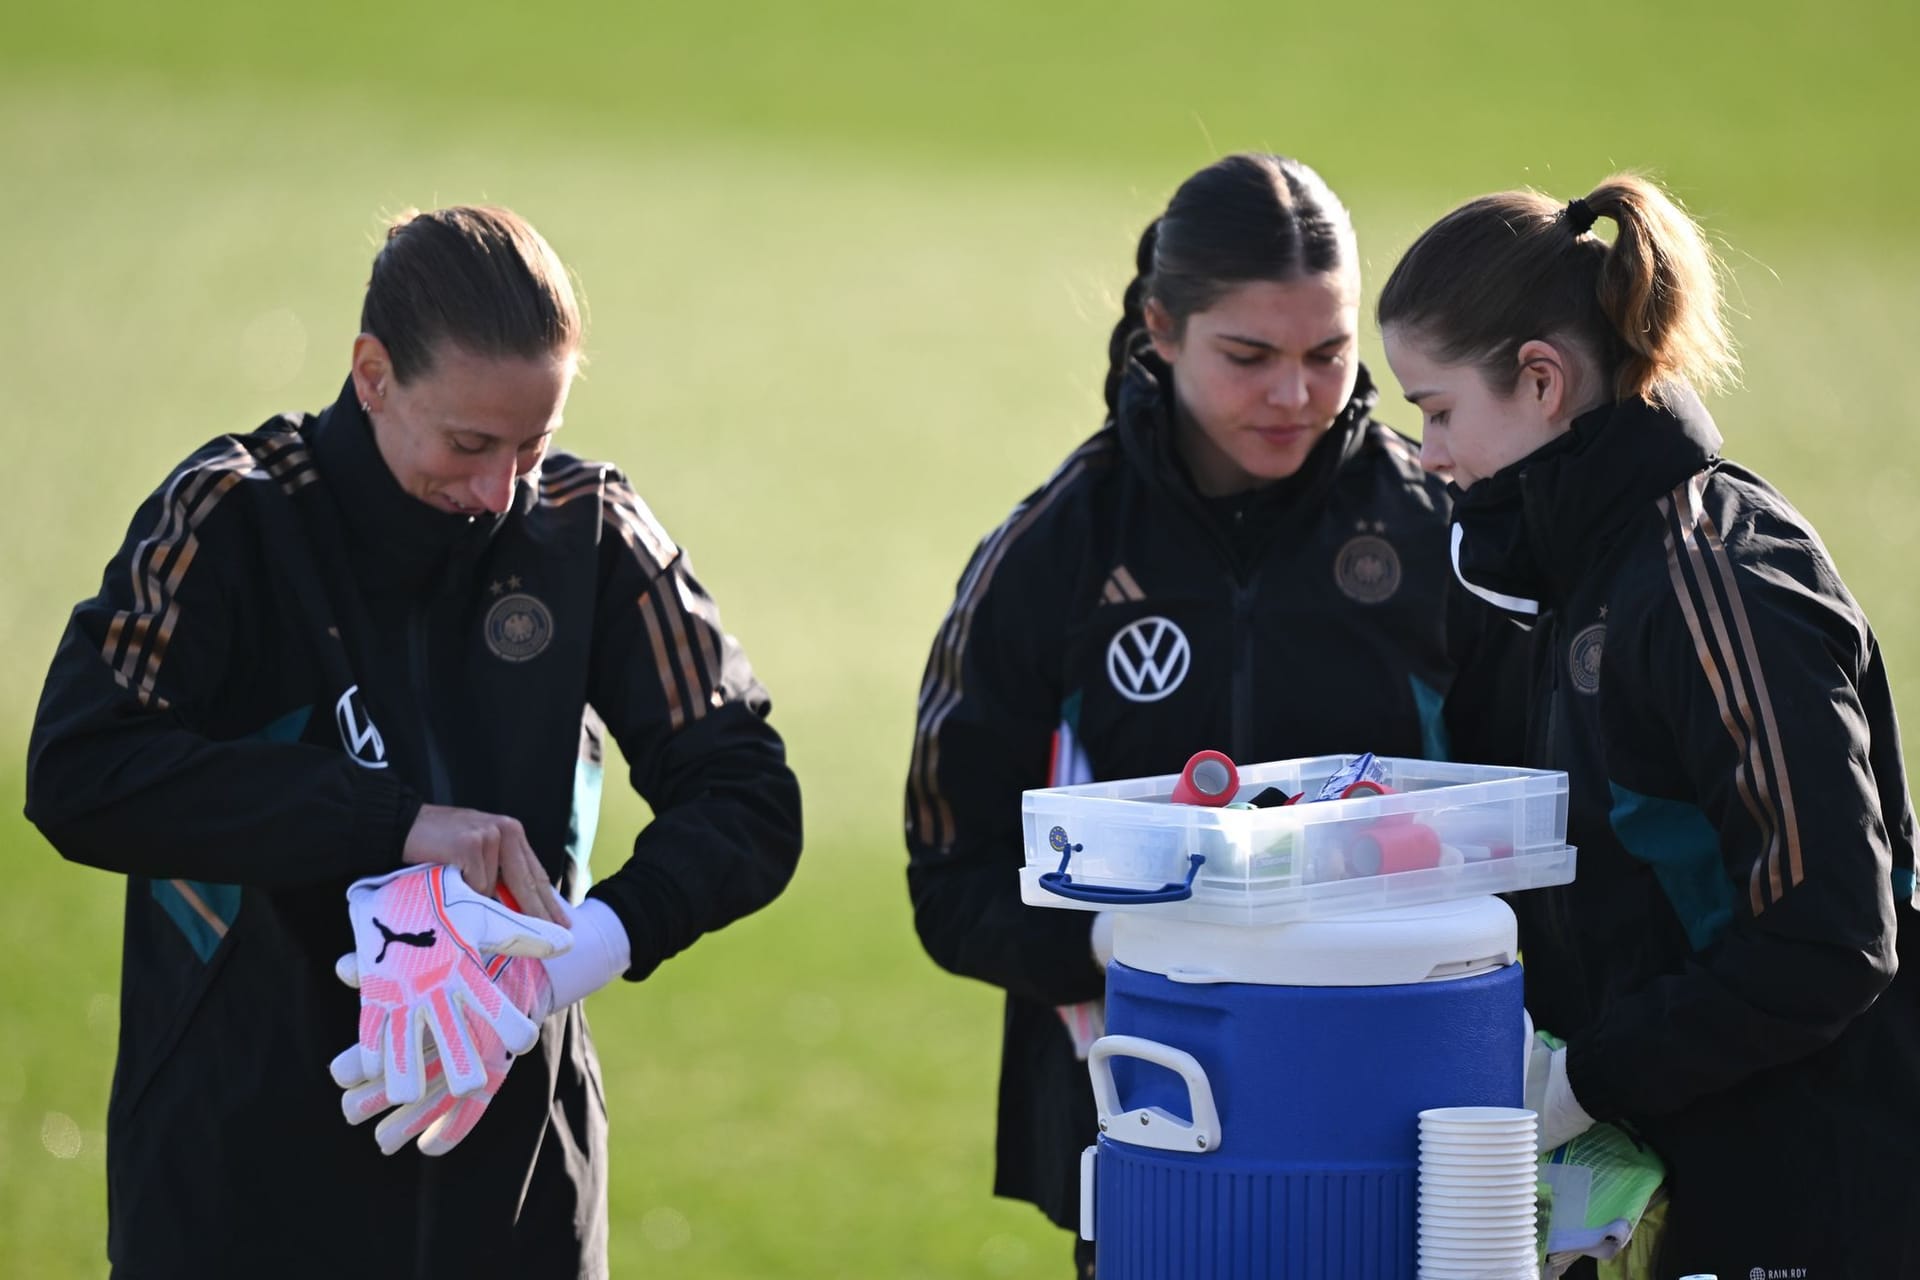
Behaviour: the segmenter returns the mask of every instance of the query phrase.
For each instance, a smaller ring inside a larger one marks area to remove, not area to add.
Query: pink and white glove
[[[388,1112],[373,1132],[383,1154],[392,1155],[415,1137],[423,1155],[442,1156],[472,1132],[503,1083],[515,1057],[489,1025],[474,1025],[474,1043],[485,1072],[484,1084],[463,1096],[451,1095],[437,1050],[430,1046],[424,1051],[425,1083],[421,1098],[395,1106],[382,1076],[366,1077],[359,1045],[350,1046],[329,1067],[336,1081],[345,1091],[341,1103],[348,1123],[356,1125]],[[552,1011],[552,986],[542,961],[500,956],[487,967],[494,984],[536,1026]],[[353,956],[347,956],[337,967],[343,979],[354,985]]]
[[[537,1040],[537,1024],[490,980],[486,967],[495,956],[547,957],[566,952],[573,943],[568,929],[526,916],[469,889],[455,868],[432,864],[356,881],[346,893],[356,946],[351,983],[362,991],[358,1049],[363,1080],[381,1080],[392,1103],[420,1100],[426,1089],[425,1035],[430,1027],[447,1089],[457,1097],[483,1088],[489,1075],[477,1042],[479,1029],[488,1028],[510,1053],[525,1052]]]
[[[390,1156],[415,1137],[423,1155],[445,1155],[474,1129],[503,1083],[516,1055],[486,1023],[473,1025],[476,1050],[486,1072],[483,1085],[461,1097],[451,1093],[437,1051],[429,1045],[423,1052],[425,1083],[419,1099],[396,1104],[380,1071],[368,1071],[359,1043],[349,1047],[330,1063],[331,1075],[344,1091],[342,1105],[347,1122],[356,1125],[390,1111],[375,1129],[375,1138],[383,1153]],[[498,956],[487,965],[487,975],[513,1006],[535,1024],[612,981],[630,966],[630,941],[617,916],[602,902],[590,898],[572,912],[576,946],[549,961]],[[335,970],[347,985],[360,986],[356,955],[342,956]]]

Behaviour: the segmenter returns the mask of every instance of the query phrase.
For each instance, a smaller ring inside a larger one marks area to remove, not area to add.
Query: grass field
[[[1731,24],[1720,6],[1651,3],[1528,18],[1505,6],[1391,4],[1289,20],[1276,6],[1120,3],[634,7],[555,2],[534,17],[498,0],[445,11],[355,3],[282,19],[273,6],[78,4],[0,21],[0,369],[6,452],[20,472],[0,516],[0,722],[8,729],[0,929],[23,954],[0,999],[0,1276],[61,1277],[104,1273],[103,1133],[115,1025],[121,885],[61,862],[18,816],[26,724],[65,610],[93,588],[133,506],[180,456],[209,436],[330,400],[339,384],[380,211],[488,198],[528,213],[581,276],[591,307],[591,370],[568,408],[567,447],[620,461],[697,564],[769,686],[807,793],[810,844],[794,887],[776,906],[592,1005],[614,1118],[615,1273],[695,1277],[1043,1277],[1064,1275],[1068,1241],[1026,1207],[988,1198],[998,997],[935,970],[914,941],[903,889],[899,805],[920,663],[971,543],[1096,423],[1106,337],[1138,230],[1184,174],[1227,148],[1268,145],[1314,161],[1355,207],[1373,285],[1423,224],[1461,197],[1530,182],[1570,197],[1617,164],[1662,173],[1728,242],[1748,385],[1716,406],[1733,454],[1777,481],[1817,523],[1879,629],[1907,709],[1920,667],[1916,492],[1920,254],[1909,232],[1920,176],[1908,162],[1906,65],[1920,49],[1911,5],[1757,3]],[[615,795],[601,824],[603,866],[644,817],[637,801]]]

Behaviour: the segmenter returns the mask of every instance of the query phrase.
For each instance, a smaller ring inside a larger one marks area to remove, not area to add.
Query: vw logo
[[[355,763],[369,769],[384,769],[388,767],[383,736],[370,718],[356,684],[348,688],[336,702],[336,719],[343,745]]]
[[[1189,670],[1191,654],[1188,639],[1178,626],[1165,617],[1155,616],[1136,620],[1125,627],[1110,642],[1107,653],[1107,669],[1114,688],[1124,697],[1133,702],[1154,702],[1166,697],[1179,687]]]

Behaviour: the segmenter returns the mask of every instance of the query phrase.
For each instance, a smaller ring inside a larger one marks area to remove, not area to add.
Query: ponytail
[[[1724,322],[1717,263],[1698,226],[1664,191],[1642,177],[1620,173],[1564,207],[1538,192],[1515,191],[1481,197],[1452,211],[1420,236],[1392,272],[1377,304],[1379,325],[1417,331],[1445,363],[1476,363],[1496,391],[1509,392],[1518,378],[1517,351],[1529,339],[1573,341],[1598,362],[1616,399],[1656,399],[1663,384],[1685,383],[1702,390],[1722,390],[1733,382],[1738,363]],[[1613,221],[1618,232],[1612,246],[1590,231],[1601,217]]]
[[[1617,238],[1602,261],[1597,290],[1600,309],[1624,349],[1614,376],[1616,397],[1646,396],[1662,382],[1684,382],[1703,390],[1723,390],[1737,373],[1737,359],[1722,317],[1722,297],[1715,259],[1697,225],[1659,187],[1632,175],[1617,175],[1598,186],[1584,201],[1599,216],[1615,221]]]

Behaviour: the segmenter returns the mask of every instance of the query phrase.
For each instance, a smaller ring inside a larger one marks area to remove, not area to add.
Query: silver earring
[[[360,407],[364,413],[370,412],[370,401],[363,399],[360,402]]]

